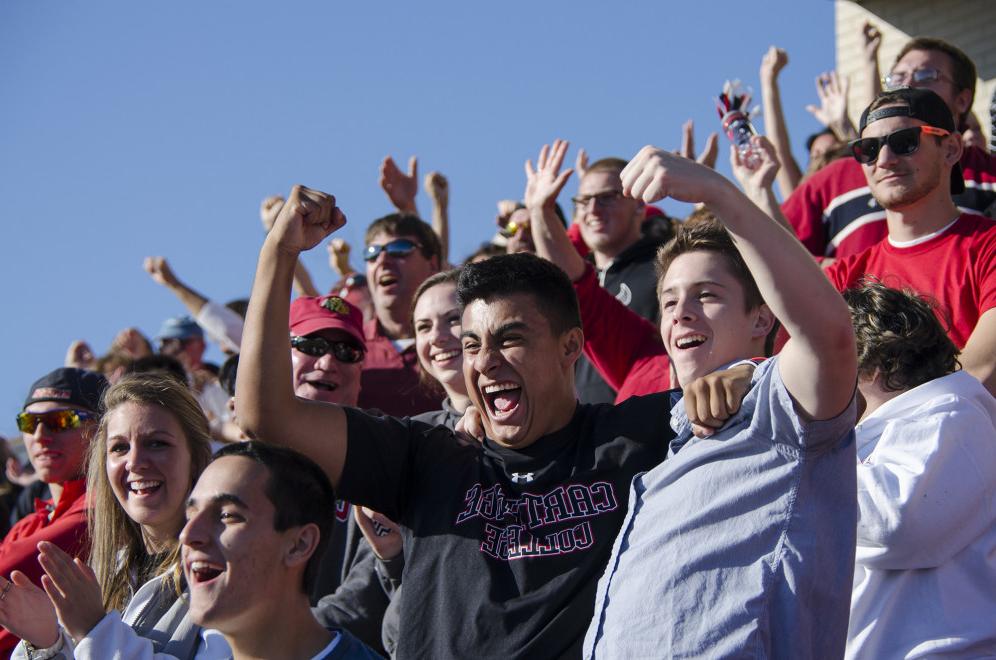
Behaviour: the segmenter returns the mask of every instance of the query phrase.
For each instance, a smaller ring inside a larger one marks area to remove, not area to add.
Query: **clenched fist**
[[[343,212],[336,206],[335,196],[296,184],[292,189],[285,203],[276,218],[267,239],[281,250],[295,254],[311,249],[347,222]]]

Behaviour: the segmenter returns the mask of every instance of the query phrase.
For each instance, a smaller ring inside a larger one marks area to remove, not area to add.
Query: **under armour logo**
[[[534,473],[530,472],[531,473],[512,473],[511,478],[512,483],[527,483],[531,482],[534,478]]]

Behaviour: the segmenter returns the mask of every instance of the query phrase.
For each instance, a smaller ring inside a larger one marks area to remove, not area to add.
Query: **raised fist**
[[[160,256],[154,256],[150,257],[146,257],[143,264],[145,270],[156,283],[168,287],[176,286],[179,282],[165,258]]]
[[[424,186],[426,191],[438,206],[446,206],[448,202],[448,196],[449,192],[447,179],[440,173],[435,171],[427,174],[424,180]]]
[[[272,228],[277,216],[285,201],[284,197],[279,195],[274,195],[266,198],[262,201],[260,208],[260,217],[265,231],[269,232]]]
[[[334,195],[297,185],[292,188],[291,192],[276,218],[267,240],[272,241],[282,250],[296,255],[314,247],[333,232],[345,224],[346,218],[337,206]]]

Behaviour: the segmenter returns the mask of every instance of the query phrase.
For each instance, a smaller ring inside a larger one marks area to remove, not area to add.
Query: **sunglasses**
[[[398,238],[382,245],[371,244],[366,247],[363,257],[365,261],[371,262],[377,259],[381,252],[386,252],[387,255],[395,258],[406,257],[410,255],[417,249],[422,247],[419,243],[405,238]]]
[[[97,418],[94,414],[80,410],[68,409],[63,409],[40,413],[22,412],[16,415],[17,426],[20,431],[26,433],[33,433],[39,424],[44,423],[47,428],[56,432],[79,428],[84,422]]]
[[[354,344],[347,341],[331,341],[321,337],[291,337],[291,347],[311,357],[319,357],[331,353],[338,361],[351,364],[359,362],[363,359],[364,351]]]
[[[849,143],[852,155],[859,163],[870,164],[876,161],[883,145],[887,144],[894,154],[900,156],[909,156],[916,152],[920,145],[920,139],[921,133],[942,137],[950,135],[949,131],[931,126],[925,125],[901,129],[882,137],[874,137],[860,138]]]

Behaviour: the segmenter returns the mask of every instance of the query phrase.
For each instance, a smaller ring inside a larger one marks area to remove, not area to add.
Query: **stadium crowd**
[[[448,181],[435,171],[423,180],[434,206],[427,223],[416,210],[417,164],[384,159],[379,182],[396,211],[368,224],[358,272],[336,231],[347,221],[348,192],[295,187],[260,204],[265,237],[249,299],[220,304],[182,280],[161,255],[145,259],[148,277],[174,294],[187,313],[166,319],[152,340],[127,327],[101,357],[82,340],[69,347],[65,363],[30,383],[17,422],[29,461],[8,457],[0,502],[0,655],[4,658],[740,658],[996,658],[996,163],[973,114],[976,66],[957,46],[921,36],[906,44],[878,83],[879,31],[867,24],[862,31],[870,84],[856,127],[849,117],[847,81],[830,72],[816,78],[820,103],[809,108],[827,129],[810,137],[805,169],[793,159],[777,82],[788,55],[773,46],[760,62],[764,132],[729,153],[735,183],[714,170],[720,144],[714,133],[696,155],[689,124],[679,153],[647,145],[629,159],[578,154],[567,169],[569,143],[555,139],[526,164],[523,198],[499,202],[494,236],[456,268],[448,250]],[[320,289],[298,255],[325,243],[336,282]],[[654,204],[667,197],[696,205],[688,218],[670,218]],[[557,199],[572,175],[579,187],[566,214]],[[203,361],[208,341],[229,356],[221,366]]]

